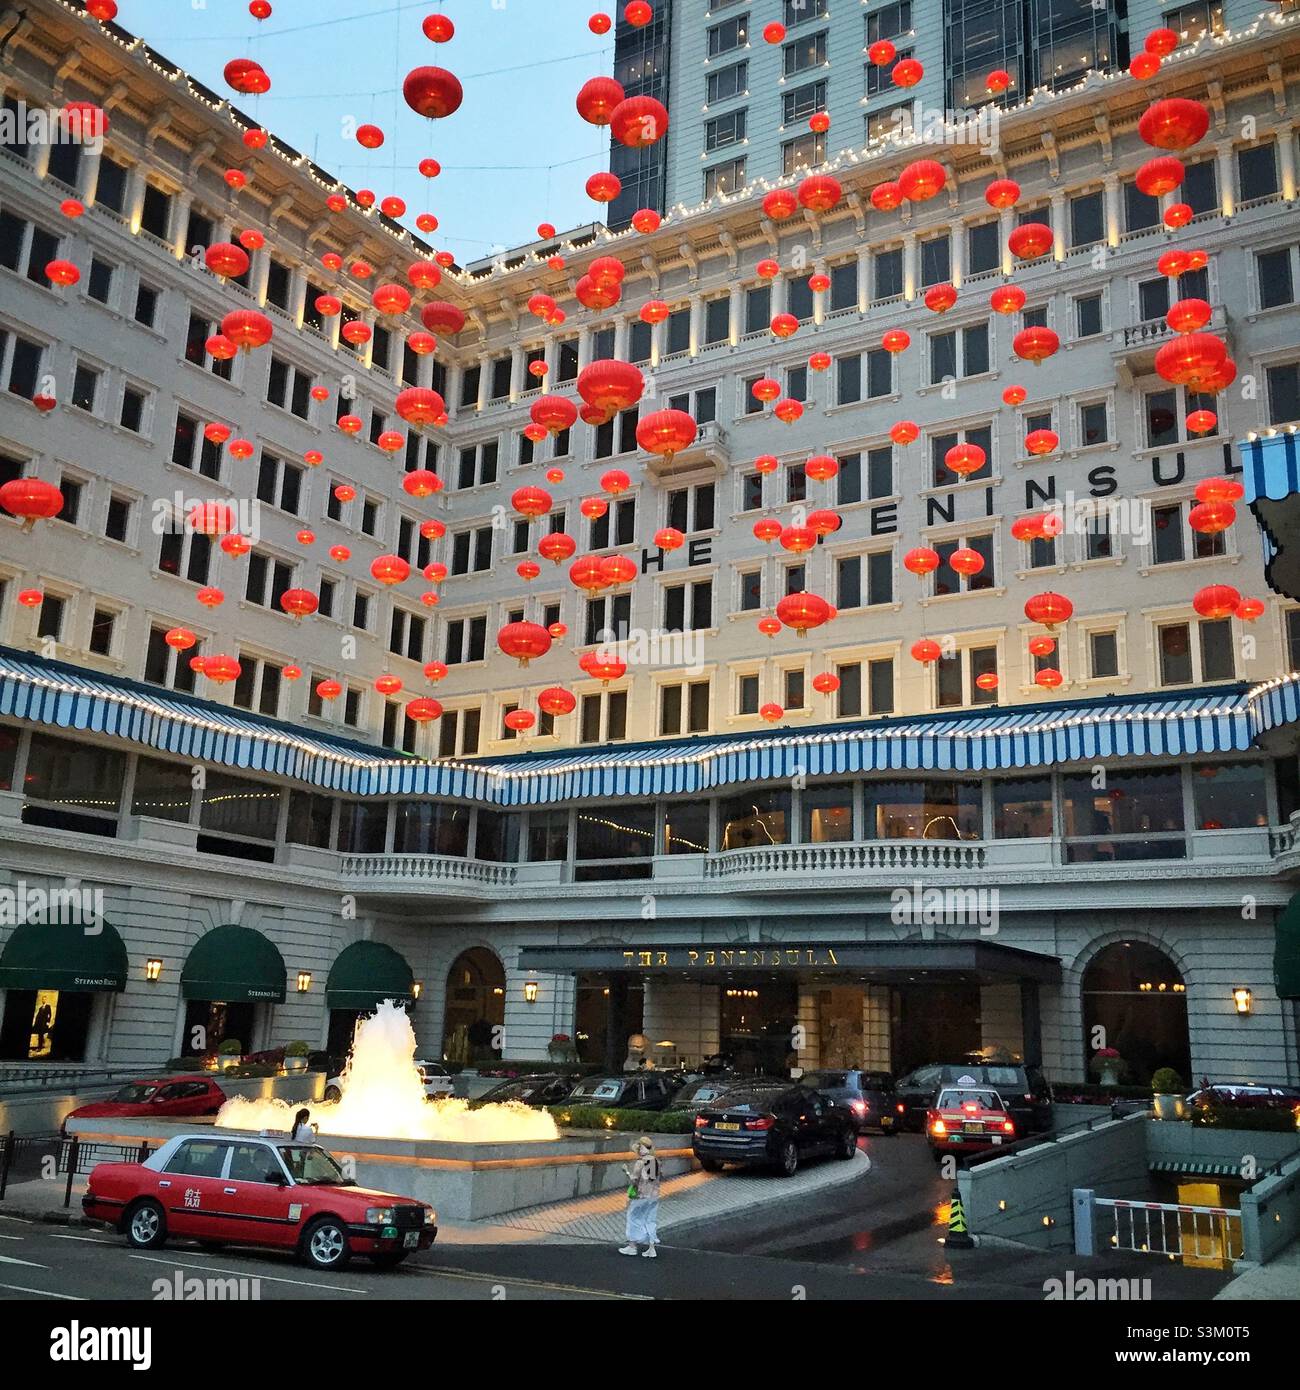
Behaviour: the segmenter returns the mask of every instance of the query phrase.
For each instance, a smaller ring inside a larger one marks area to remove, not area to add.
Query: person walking
[[[658,1241],[657,1226],[660,1180],[660,1164],[650,1137],[642,1135],[636,1142],[634,1149],[634,1163],[623,1168],[629,1179],[626,1230],[627,1243],[618,1250],[620,1254],[634,1256],[639,1254],[645,1258],[655,1258]]]

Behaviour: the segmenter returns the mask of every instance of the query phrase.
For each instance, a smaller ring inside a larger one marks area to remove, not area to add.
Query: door
[[[165,1171],[157,1174],[154,1193],[164,1206],[169,1232],[174,1235],[206,1239],[226,1239],[222,1214],[224,1201],[222,1171],[229,1146],[222,1142],[205,1139],[192,1139],[181,1144],[168,1162]]]
[[[222,1194],[232,1240],[291,1248],[296,1246],[302,1225],[303,1204],[294,1200],[295,1189],[288,1185],[287,1178],[272,1148],[264,1143],[233,1143]]]

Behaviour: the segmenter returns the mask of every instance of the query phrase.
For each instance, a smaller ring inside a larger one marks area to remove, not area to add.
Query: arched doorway
[[[1104,1030],[1104,1045],[1116,1049],[1127,1065],[1129,1082],[1147,1085],[1156,1069],[1171,1066],[1184,1081],[1192,1082],[1185,981],[1169,957],[1159,949],[1141,941],[1122,941],[1106,946],[1092,959],[1083,974],[1082,987],[1085,1055],[1090,1057],[1095,1050],[1096,1028]]]
[[[500,1029],[505,1015],[505,972],[500,960],[487,948],[475,947],[461,953],[453,963],[448,973],[444,1018],[443,1051],[445,1059],[455,1062],[475,1062],[501,1056]]]

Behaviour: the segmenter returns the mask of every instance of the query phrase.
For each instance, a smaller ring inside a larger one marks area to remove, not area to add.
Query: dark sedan
[[[786,1176],[793,1175],[805,1158],[824,1156],[851,1159],[857,1148],[857,1128],[850,1111],[804,1086],[798,1085],[779,1090],[729,1091],[722,1106],[697,1112],[692,1140],[693,1153],[707,1172],[718,1172],[727,1164],[772,1167]]]
[[[897,1112],[893,1080],[888,1073],[847,1069],[806,1072],[801,1079],[803,1084],[832,1099],[839,1105],[847,1107],[861,1132],[867,1129],[876,1129],[887,1135],[897,1134],[901,1128]]]
[[[710,1076],[689,1081],[674,1094],[666,1108],[670,1113],[695,1113],[704,1109],[715,1109],[726,1104],[727,1098],[735,1093],[768,1091],[778,1093],[790,1088],[789,1078],[754,1076],[741,1078],[725,1076]]]
[[[905,1130],[924,1133],[927,1113],[941,1087],[991,1088],[1000,1095],[1020,1135],[1049,1132],[1053,1123],[1051,1088],[1041,1070],[1018,1063],[959,1062],[950,1064],[934,1064],[922,1067],[899,1079],[896,1085],[895,1112],[901,1117]]]
[[[1300,1089],[1288,1086],[1235,1083],[1217,1083],[1197,1090],[1187,1097],[1188,1106],[1203,1109],[1217,1107],[1240,1109],[1263,1109],[1300,1111]]]
[[[501,1082],[473,1101],[471,1108],[492,1103],[516,1102],[535,1107],[549,1106],[564,1100],[572,1089],[576,1079],[575,1074],[549,1073],[539,1073],[520,1076]]]
[[[615,1109],[661,1110],[668,1104],[677,1089],[674,1078],[648,1071],[615,1077],[589,1077],[579,1082],[563,1100],[564,1104],[574,1106],[592,1106]]]

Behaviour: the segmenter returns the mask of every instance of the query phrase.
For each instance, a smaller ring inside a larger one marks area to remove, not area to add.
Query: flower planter
[[[307,1071],[308,1059],[304,1056],[286,1056],[283,1065],[286,1073],[300,1073]]]
[[[1160,1120],[1176,1121],[1186,1118],[1186,1108],[1183,1096],[1176,1094],[1158,1094],[1153,1096],[1153,1106],[1155,1117]]]
[[[218,1058],[217,1066],[219,1071],[230,1071],[236,1069],[243,1063],[243,1059],[242,1055],[234,1054],[221,1054]]]
[[[1099,1084],[1102,1086],[1118,1086],[1120,1082],[1117,1068],[1115,1064],[1107,1063],[1101,1069]]]

